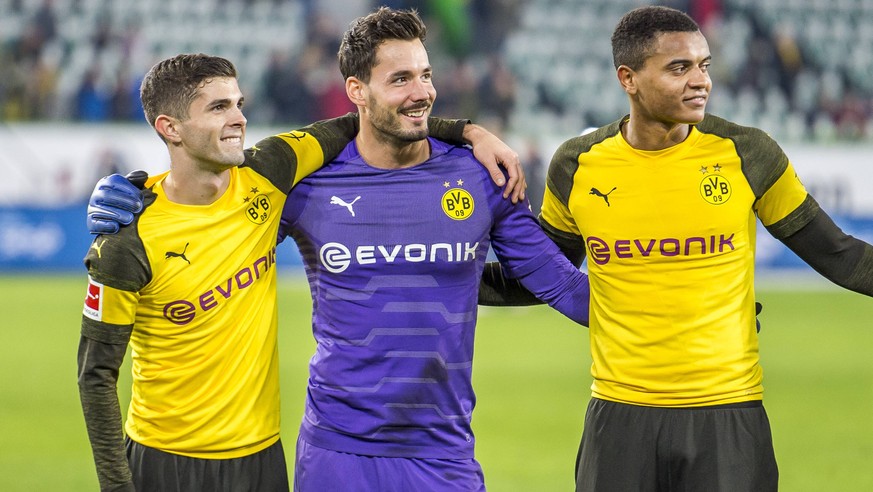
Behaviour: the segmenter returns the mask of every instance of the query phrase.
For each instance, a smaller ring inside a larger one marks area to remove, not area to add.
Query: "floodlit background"
[[[532,204],[537,210],[547,163],[559,143],[589,128],[607,124],[626,114],[628,104],[615,78],[609,43],[611,31],[624,11],[650,2],[623,0],[444,0],[422,1],[312,0],[0,0],[0,257],[0,336],[0,490],[96,490],[96,480],[75,386],[75,356],[85,282],[81,260],[91,240],[84,230],[85,201],[99,176],[141,168],[153,173],[167,168],[166,149],[142,117],[137,93],[142,76],[157,60],[183,52],[202,52],[228,57],[238,66],[249,123],[248,141],[353,110],[346,98],[335,56],[340,36],[350,21],[379,5],[419,8],[429,27],[428,44],[438,94],[435,115],[470,118],[504,137],[519,152],[526,167]],[[811,193],[847,232],[873,243],[873,30],[873,0],[690,0],[662,2],[690,13],[700,25],[712,49],[714,90],[707,110],[737,123],[760,127],[780,141]],[[783,491],[873,490],[873,366],[866,355],[873,349],[873,300],[831,287],[762,229],[758,239],[759,298],[765,304],[761,340],[768,410],[771,416]],[[572,490],[575,454],[590,386],[587,334],[545,307],[481,310],[474,381],[479,397],[474,423],[487,486],[493,491]],[[303,400],[307,362],[312,351],[308,294],[293,245],[281,246],[283,437],[290,464]]]

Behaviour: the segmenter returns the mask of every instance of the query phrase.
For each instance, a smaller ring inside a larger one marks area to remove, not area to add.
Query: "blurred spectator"
[[[109,103],[109,116],[111,120],[118,121],[141,121],[144,117],[139,91],[142,77],[132,78],[128,64],[122,61],[122,65],[119,69],[114,84],[114,88],[110,96]]]
[[[106,49],[112,42],[114,37],[113,34],[112,24],[113,20],[109,10],[102,10],[97,16],[94,31],[91,36],[91,42],[95,53],[99,53]]]
[[[462,117],[472,119],[478,118],[479,96],[477,92],[478,79],[472,62],[468,59],[451,59],[447,67],[442,67],[433,75],[436,81],[438,102],[435,114],[447,117]]]
[[[438,41],[453,58],[464,59],[473,51],[472,40],[472,27],[470,23],[470,2],[463,0],[430,0],[427,4],[427,13],[434,17],[436,22],[432,21],[428,24],[439,26],[441,31]]]
[[[870,133],[867,125],[871,116],[873,116],[869,103],[864,101],[854,90],[849,90],[835,107],[832,116],[836,127],[837,137],[841,139],[850,140],[860,140]]]
[[[491,55],[502,52],[504,41],[518,26],[519,12],[524,0],[478,0],[468,2],[473,24],[472,28],[473,48],[476,52]]]
[[[76,120],[90,122],[98,122],[107,120],[109,113],[109,102],[107,94],[103,90],[100,83],[100,70],[99,66],[95,64],[88,69],[79,87],[76,92],[74,117]]]
[[[541,151],[539,143],[536,139],[528,139],[525,144],[525,152],[521,158],[521,162],[524,168],[526,180],[528,185],[526,193],[531,206],[531,210],[535,216],[539,214],[541,207],[546,185],[546,164]]]
[[[492,54],[489,58],[488,67],[478,87],[480,111],[483,116],[490,117],[496,117],[503,130],[508,126],[511,114],[515,104],[516,92],[516,83],[515,76],[506,64],[502,56]]]
[[[48,119],[53,116],[56,105],[56,94],[58,78],[58,69],[56,60],[44,52],[31,68],[28,85],[26,87],[26,106],[29,110],[28,119]]]
[[[305,90],[311,103],[308,107],[311,116],[305,120],[306,122],[339,116],[351,111],[356,111],[356,107],[349,101],[345,91],[345,82],[342,77],[337,66],[335,51],[327,51],[329,44],[322,42],[308,44],[304,49],[298,69],[303,80],[301,87]]]
[[[267,104],[267,117],[269,122],[273,124],[289,124],[294,125],[314,121],[313,117],[316,112],[312,106],[315,102],[313,97],[309,92],[302,77],[303,69],[292,61],[285,50],[273,50],[270,55],[269,64],[264,74],[262,84],[263,96]]]
[[[54,0],[43,0],[41,5],[34,15],[32,23],[36,28],[44,44],[53,41],[57,35],[57,16],[54,7]]]

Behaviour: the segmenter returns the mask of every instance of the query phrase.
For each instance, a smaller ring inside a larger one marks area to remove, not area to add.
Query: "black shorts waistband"
[[[635,406],[647,408],[654,408],[666,410],[707,410],[730,409],[757,408],[763,407],[763,400],[755,400],[724,404],[710,405],[683,407],[685,406],[662,406],[640,405],[618,402],[592,397],[592,400],[598,400],[607,403]]]

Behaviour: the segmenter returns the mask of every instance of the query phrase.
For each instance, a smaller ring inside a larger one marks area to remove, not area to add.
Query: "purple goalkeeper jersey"
[[[530,291],[572,319],[588,323],[588,278],[571,265],[542,231],[526,204],[512,204],[493,183],[485,168],[476,161],[470,150],[430,139],[431,157],[425,162],[410,168],[391,170],[373,168],[364,162],[352,141],[334,161],[301,181],[292,191],[284,210],[280,235],[292,234],[302,255],[313,300],[313,330],[317,345],[311,364],[301,437],[311,444],[336,451],[375,456],[448,459],[472,459],[475,445],[470,419],[475,403],[471,375],[479,284],[490,244],[509,276],[518,278]]]

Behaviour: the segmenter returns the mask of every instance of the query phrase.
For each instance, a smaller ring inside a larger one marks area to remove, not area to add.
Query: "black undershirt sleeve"
[[[873,246],[852,236],[845,234],[824,211],[819,209],[811,221],[788,237],[781,239],[783,243],[816,271],[829,280],[842,287],[869,296],[873,296]]]
[[[471,121],[464,119],[450,119],[435,117],[428,117],[429,136],[456,145],[464,145],[466,142],[463,137],[463,133],[464,127]]]
[[[119,371],[125,355],[130,334],[130,329],[123,329],[111,335],[98,335],[93,322],[86,320],[83,324],[78,353],[78,384],[83,412],[95,462],[101,491],[134,491],[131,474],[126,455],[122,422],[117,386]]]

